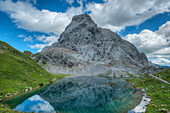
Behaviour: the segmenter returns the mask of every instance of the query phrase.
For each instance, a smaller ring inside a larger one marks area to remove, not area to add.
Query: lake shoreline
[[[139,104],[135,107],[132,109],[127,112],[129,113],[142,113],[146,111],[147,106],[151,100],[151,98],[146,95],[148,94],[141,89],[137,87],[136,87],[134,83],[130,82],[126,79],[125,81],[133,85],[133,87],[137,88],[135,89],[139,89],[143,92],[142,93],[143,96],[141,101],[140,104]]]
[[[6,97],[7,98],[0,99],[0,103],[2,103],[4,101],[14,98],[18,96],[21,96],[22,94],[26,94],[40,89],[44,87],[46,87],[50,85],[50,83],[47,83],[49,84],[45,84],[44,86],[38,86],[32,89],[33,90],[25,91],[21,92],[17,94]]]
[[[130,113],[142,113],[146,111],[147,106],[151,100],[147,95],[146,93],[143,93],[143,97],[139,105],[138,105],[133,109],[127,112]]]
[[[143,92],[143,97],[141,94],[141,100],[139,102],[141,103],[135,107],[135,108],[130,110],[130,112],[128,110],[128,113],[133,113],[140,112],[141,110],[139,109],[143,109],[141,108],[146,107],[144,106],[148,104],[145,102],[145,101],[147,97]],[[48,83],[48,84],[43,85],[45,86],[40,86],[33,89],[29,91],[25,92],[23,92],[17,95],[13,95],[12,97],[5,98],[4,101],[7,101],[11,99],[14,99],[25,94],[29,93],[33,92],[32,93],[42,89],[43,88],[47,87],[52,83]],[[128,82],[129,83],[133,85],[134,86],[132,83]],[[71,77],[75,77],[73,76],[68,76]],[[136,89],[138,88],[133,87]],[[143,103],[145,104],[140,104]],[[146,111],[146,108],[145,109]]]
[[[0,103],[2,103],[4,101],[14,98],[18,96],[21,96],[22,94],[26,94],[31,92],[34,91],[38,90],[44,87],[47,87],[52,84],[58,81],[57,79],[56,81],[50,82],[47,83],[42,86],[40,86],[40,85],[36,87],[31,89],[31,90],[21,92],[17,94],[11,95],[5,98],[1,99],[0,98]],[[65,76],[64,78],[70,77],[75,77],[73,76]],[[62,79],[63,79],[63,78],[62,78]]]

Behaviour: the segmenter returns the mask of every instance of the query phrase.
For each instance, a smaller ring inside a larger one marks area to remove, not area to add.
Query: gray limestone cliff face
[[[84,14],[82,15],[74,16],[71,23],[67,26],[65,30],[61,35],[58,42],[54,43],[51,47],[62,47],[67,48],[71,50],[77,51],[82,57],[82,60],[87,61],[103,61],[101,62],[116,60],[122,60],[133,61],[138,63],[142,65],[147,65],[148,63],[147,59],[144,53],[139,53],[135,46],[127,41],[124,40],[115,33],[108,29],[99,28],[94,22],[89,15]]]
[[[48,65],[55,64],[51,67],[54,69],[55,65],[65,67],[80,67],[90,65],[90,66],[101,65],[106,67],[107,68],[118,68],[123,69],[128,68],[139,69],[150,65],[145,54],[143,53],[138,52],[138,51],[134,45],[125,40],[124,40],[117,34],[108,29],[97,27],[97,25],[88,14],[82,14],[82,15],[78,15],[73,17],[71,23],[67,26],[65,30],[60,36],[59,40],[48,47],[45,47],[40,53],[39,57],[35,57],[35,59],[41,61],[45,61]],[[49,66],[45,67],[48,71]],[[51,68],[50,73],[52,70]],[[62,53],[62,58],[61,56]],[[62,62],[64,61],[65,63]]]

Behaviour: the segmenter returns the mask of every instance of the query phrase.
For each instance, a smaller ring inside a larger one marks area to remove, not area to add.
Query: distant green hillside
[[[0,99],[2,99],[11,95],[13,95],[39,86],[40,85],[42,85],[48,83],[53,80],[57,80],[58,78],[62,78],[65,76],[63,75],[53,75],[49,73],[36,63],[29,57],[24,54],[21,52],[15,49],[6,43],[1,41],[0,42]]]

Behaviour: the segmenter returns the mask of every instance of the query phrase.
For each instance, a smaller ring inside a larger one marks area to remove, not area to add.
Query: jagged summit
[[[65,31],[61,34],[59,39],[58,42],[53,43],[50,47],[47,47],[42,50],[41,54],[46,54],[50,52],[52,54],[42,58],[40,59],[46,60],[47,63],[51,64],[52,61],[54,65],[56,65],[61,64],[67,66],[68,62],[70,67],[71,63],[73,67],[76,66],[80,67],[80,63],[82,67],[83,62],[85,62],[90,65],[101,65],[111,68],[122,68],[120,69],[131,68],[135,69],[138,68],[142,68],[150,65],[145,54],[143,53],[138,52],[138,51],[134,45],[125,40],[124,40],[117,34],[108,29],[97,27],[97,25],[88,14],[83,14],[81,15],[77,15],[73,17],[71,23],[66,27]],[[54,56],[60,53],[61,54],[62,53],[68,57],[69,55],[69,61],[67,58],[67,60],[64,64],[59,60],[55,60],[59,57]],[[65,48],[62,51],[61,48]],[[73,52],[68,52],[68,50]],[[67,49],[67,52],[64,51]]]
[[[65,31],[70,32],[71,32],[75,29],[84,27],[88,28],[86,27],[92,27],[96,28],[97,26],[97,25],[88,14],[83,14],[81,15],[77,15],[73,17],[71,23],[66,27]]]
[[[61,35],[58,42],[53,44],[52,47],[62,47],[67,48],[71,50],[77,51],[77,52],[82,55],[78,57],[82,59],[82,60],[87,61],[100,61],[105,62],[105,61],[109,62],[113,60],[123,60],[136,61],[142,65],[147,63],[147,59],[145,55],[138,52],[135,46],[132,44],[122,39],[115,33],[110,30],[106,29],[99,28],[94,22],[89,15],[85,14],[82,15],[78,15],[73,17],[72,22],[67,26],[65,30]]]
[[[70,25],[78,25],[85,24],[90,26],[94,26],[97,27],[97,23],[96,25],[95,23],[92,19],[88,14],[84,14],[80,15],[77,15],[73,17]],[[69,26],[66,28],[67,29]]]

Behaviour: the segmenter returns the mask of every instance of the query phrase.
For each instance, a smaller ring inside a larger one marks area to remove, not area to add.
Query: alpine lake
[[[45,86],[39,89],[11,98],[2,102],[3,103],[8,105],[13,109],[17,111],[25,112],[46,113],[126,113],[137,106],[141,101],[142,99],[142,92],[139,90],[134,88],[132,84],[126,82],[124,78],[105,77],[91,76],[76,76],[72,77],[68,77],[61,79],[55,83],[52,84],[48,86]]]

